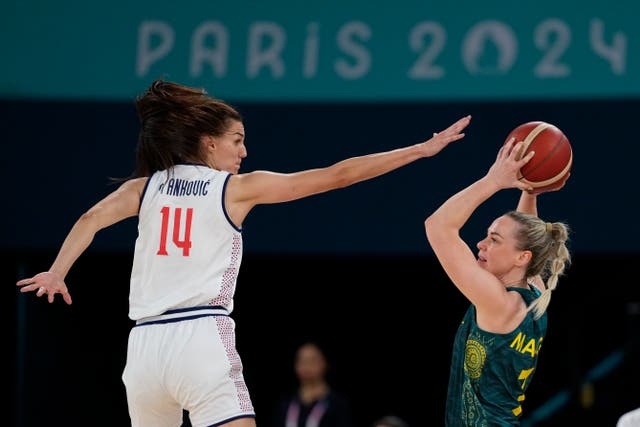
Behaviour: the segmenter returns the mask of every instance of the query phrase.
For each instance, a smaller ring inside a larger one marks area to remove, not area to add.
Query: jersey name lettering
[[[172,178],[167,181],[167,182],[160,185],[158,190],[161,194],[165,194],[171,196],[207,196],[210,181],[194,180],[188,180]]]
[[[540,349],[542,341],[542,338],[539,338],[539,342],[537,344],[535,338],[527,339],[526,334],[519,332],[518,334],[510,345],[511,348],[515,348],[516,350],[523,354],[528,353],[533,358],[537,355]]]

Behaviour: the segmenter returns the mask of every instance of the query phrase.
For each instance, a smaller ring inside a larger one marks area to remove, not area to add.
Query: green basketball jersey
[[[446,427],[472,427],[518,426],[525,394],[535,370],[541,345],[547,329],[547,317],[546,313],[537,320],[533,319],[533,312],[529,312],[520,325],[512,333],[502,334],[490,333],[480,329],[476,323],[475,306],[471,305],[467,311],[457,331],[454,342],[446,406]],[[530,289],[508,287],[508,291],[519,292],[528,306],[541,292],[534,286],[530,285]]]

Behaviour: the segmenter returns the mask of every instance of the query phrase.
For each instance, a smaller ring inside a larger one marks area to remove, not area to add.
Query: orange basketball
[[[535,194],[560,188],[568,178],[572,167],[572,148],[567,137],[558,127],[543,121],[531,121],[518,126],[511,131],[506,138],[505,143],[513,136],[517,142],[524,141],[524,147],[520,158],[532,151],[536,152],[534,157],[522,167],[519,173],[519,179],[534,188],[531,192]]]

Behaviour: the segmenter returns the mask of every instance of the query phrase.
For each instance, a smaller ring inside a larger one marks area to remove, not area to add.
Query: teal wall
[[[620,98],[640,95],[640,28],[637,24],[640,4],[629,0],[611,2],[585,1],[578,3],[543,0],[534,2],[494,1],[485,2],[471,1],[441,2],[430,1],[368,2],[331,0],[315,1],[163,1],[109,2],[15,0],[4,6],[0,21],[0,48],[4,55],[0,73],[0,98],[131,99],[159,76],[202,87],[218,97],[237,102],[324,101],[422,101],[488,99]]]

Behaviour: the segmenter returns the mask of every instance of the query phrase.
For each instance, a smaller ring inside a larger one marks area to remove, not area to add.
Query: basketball
[[[534,157],[520,169],[518,178],[532,187],[531,193],[536,194],[557,189],[563,186],[569,176],[572,166],[572,148],[567,137],[558,127],[543,121],[531,121],[518,126],[509,133],[504,143],[515,137],[515,142],[524,141],[524,146],[520,158],[532,151],[536,152]]]

